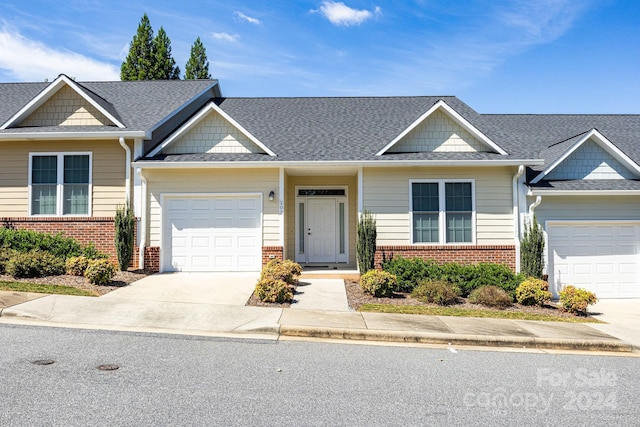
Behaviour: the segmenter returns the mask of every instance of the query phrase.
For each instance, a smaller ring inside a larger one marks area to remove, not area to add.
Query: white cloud
[[[243,13],[238,11],[237,11],[233,13],[241,20],[248,22],[252,24],[258,25],[262,22],[258,19],[254,18]]]
[[[332,24],[345,26],[358,25],[376,15],[381,15],[381,7],[375,7],[374,11],[370,11],[365,9],[359,10],[351,8],[342,2],[328,1],[323,1],[319,10]],[[311,12],[318,12],[315,10]]]
[[[211,34],[214,39],[229,42],[235,42],[239,39],[239,35],[234,35],[227,33],[221,32],[217,32]]]
[[[113,64],[99,61],[89,57],[70,51],[52,48],[41,43],[24,37],[16,31],[5,26],[0,31],[0,68],[5,70],[16,79],[24,81],[40,81],[54,78],[62,73],[75,77],[78,81],[107,80],[120,80],[119,69]]]

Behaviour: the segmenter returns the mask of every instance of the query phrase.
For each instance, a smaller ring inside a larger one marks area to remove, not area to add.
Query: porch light
[[[275,192],[273,190],[271,191],[270,192],[268,196],[270,201],[273,201],[275,196]]]

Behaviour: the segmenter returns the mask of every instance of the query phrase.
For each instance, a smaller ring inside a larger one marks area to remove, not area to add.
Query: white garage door
[[[549,245],[549,276],[550,288],[555,295],[567,285],[572,285],[590,290],[599,298],[617,298],[640,297],[639,260],[640,225],[633,223],[564,223],[548,224],[547,230]]]
[[[165,197],[163,211],[164,236],[163,245],[163,271],[259,271],[261,264],[262,237],[261,218],[261,197],[254,195],[246,196],[212,195],[204,197]]]

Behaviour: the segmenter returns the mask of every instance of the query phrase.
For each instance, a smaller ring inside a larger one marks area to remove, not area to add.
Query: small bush
[[[256,285],[255,290],[256,295],[262,302],[281,303],[287,303],[292,301],[293,297],[293,293],[290,286],[285,281],[271,278],[261,278]]]
[[[126,271],[129,267],[134,248],[134,241],[135,225],[136,219],[128,201],[125,206],[118,206],[116,209],[116,214],[114,222],[115,230],[115,244],[119,267],[121,271]]]
[[[66,273],[70,275],[79,276],[83,276],[87,268],[89,263],[89,259],[84,256],[75,256],[67,259],[65,263]]]
[[[296,286],[298,282],[298,277],[302,274],[302,269],[300,265],[290,260],[286,259],[284,261],[277,259],[273,259],[266,264],[262,269],[260,279],[281,280],[291,286]]]
[[[358,222],[356,232],[356,254],[359,270],[362,275],[375,268],[375,259],[377,232],[376,221],[370,211],[364,210]]]
[[[567,285],[563,290],[559,292],[559,297],[561,305],[561,309],[564,311],[576,314],[585,315],[588,305],[596,303],[597,299],[595,294],[582,288],[577,288],[571,285]]]
[[[116,273],[116,266],[110,261],[106,259],[97,259],[89,262],[84,274],[87,279],[94,285],[109,285]]]
[[[6,272],[16,278],[31,278],[60,275],[65,273],[64,260],[57,257],[45,251],[37,250],[33,250],[25,253],[16,252],[6,263]]]
[[[16,230],[4,227],[0,227],[0,247],[9,248],[24,253],[34,250],[39,250],[48,252],[58,258],[66,259],[71,256],[76,256],[83,255],[90,259],[101,258],[107,258],[106,254],[98,252],[92,244],[84,246],[74,239],[69,237],[66,237],[61,233],[54,235],[27,230]]]
[[[397,285],[396,276],[385,271],[371,270],[361,276],[360,281],[360,285],[363,292],[370,294],[376,297],[389,297],[393,295],[393,291]]]
[[[438,280],[424,279],[413,291],[411,296],[422,302],[433,303],[440,305],[450,305],[456,303],[460,292],[458,287],[442,280]]]
[[[484,286],[473,290],[469,296],[469,302],[475,304],[479,304],[492,307],[507,307],[511,305],[513,301],[512,297],[504,290],[496,286]]]
[[[11,258],[17,253],[15,250],[4,248],[0,248],[0,274],[5,274],[6,270],[6,265]]]
[[[548,283],[540,279],[530,277],[521,283],[516,290],[516,300],[519,304],[526,305],[535,305],[542,306],[551,300],[552,295],[548,290]]]
[[[401,256],[396,256],[383,262],[383,270],[396,276],[397,280],[397,285],[394,290],[398,292],[410,292],[423,280],[429,278],[439,279],[441,275],[441,271],[440,267],[435,261],[431,260],[426,261],[419,257],[409,258],[405,258]]]

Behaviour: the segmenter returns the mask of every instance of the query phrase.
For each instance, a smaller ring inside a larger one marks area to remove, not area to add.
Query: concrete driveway
[[[598,319],[608,324],[591,324],[590,326],[633,345],[640,350],[640,299],[604,299],[589,308],[589,311]]]
[[[236,305],[244,306],[255,288],[259,273],[181,273],[167,273],[151,275],[135,282],[128,286],[109,293],[101,297],[101,299],[139,300],[163,302]]]

